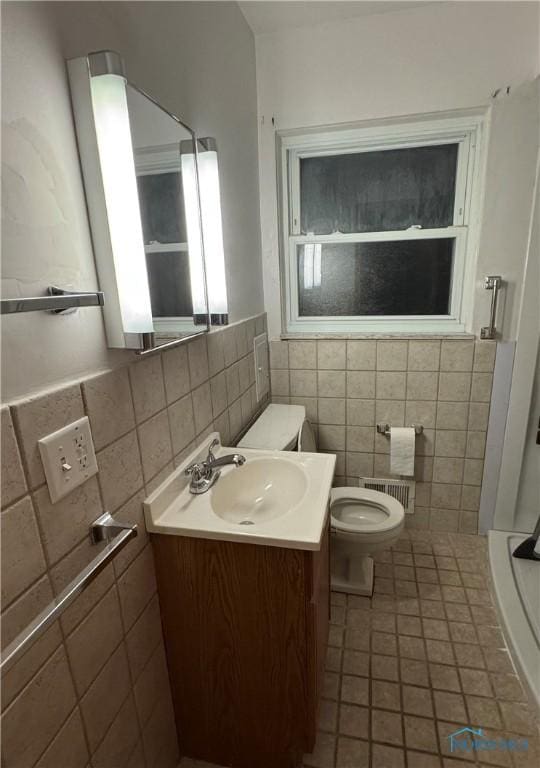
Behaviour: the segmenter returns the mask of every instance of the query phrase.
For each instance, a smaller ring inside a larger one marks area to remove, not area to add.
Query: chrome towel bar
[[[5,649],[0,662],[0,672],[5,673],[16,661],[74,601],[109,563],[128,542],[137,535],[137,526],[117,523],[109,513],[105,513],[90,526],[91,541],[95,543],[106,540],[108,542],[104,549],[92,560],[76,578],[65,587],[58,595]],[[117,533],[111,538],[110,533]]]
[[[0,315],[36,311],[48,311],[55,314],[67,314],[76,311],[78,307],[99,306],[104,306],[104,292],[73,292],[53,286],[49,286],[47,295],[35,297],[4,299],[0,300]]]

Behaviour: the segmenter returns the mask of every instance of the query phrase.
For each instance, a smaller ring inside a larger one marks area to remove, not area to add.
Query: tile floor
[[[506,649],[488,587],[487,541],[482,537],[408,530],[394,548],[376,555],[374,598],[334,593],[326,672],[317,743],[313,753],[304,757],[304,768],[464,768],[475,766],[539,767],[537,717],[530,707]],[[476,727],[491,744],[473,753],[466,751],[450,752],[450,734],[466,726]],[[202,767],[208,765],[184,759],[180,768]],[[501,749],[501,740],[514,749]]]

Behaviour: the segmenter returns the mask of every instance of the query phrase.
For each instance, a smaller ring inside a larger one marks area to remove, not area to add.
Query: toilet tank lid
[[[276,404],[270,404],[237,444],[238,447],[272,450],[284,450],[295,443],[306,416],[305,407],[303,406]]]

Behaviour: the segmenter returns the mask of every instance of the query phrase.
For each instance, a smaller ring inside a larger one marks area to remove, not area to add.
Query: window
[[[288,134],[281,136],[282,156],[284,247],[284,287],[287,332],[463,332],[463,288],[472,240],[469,231],[478,142],[481,124],[480,117],[473,116],[353,129],[304,134]]]
[[[162,145],[157,147],[139,149],[135,151],[138,192],[152,310],[155,330],[162,334],[191,330],[193,326],[193,316],[188,246],[179,150],[178,145]]]

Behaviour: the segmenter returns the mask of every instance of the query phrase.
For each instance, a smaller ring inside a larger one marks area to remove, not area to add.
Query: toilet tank
[[[317,452],[317,445],[315,435],[309,421],[305,419],[298,437],[298,443],[297,450],[300,451],[313,453]]]
[[[237,444],[238,448],[249,448],[265,450],[295,450],[298,442],[299,435],[306,418],[305,406],[274,404],[270,404]]]

